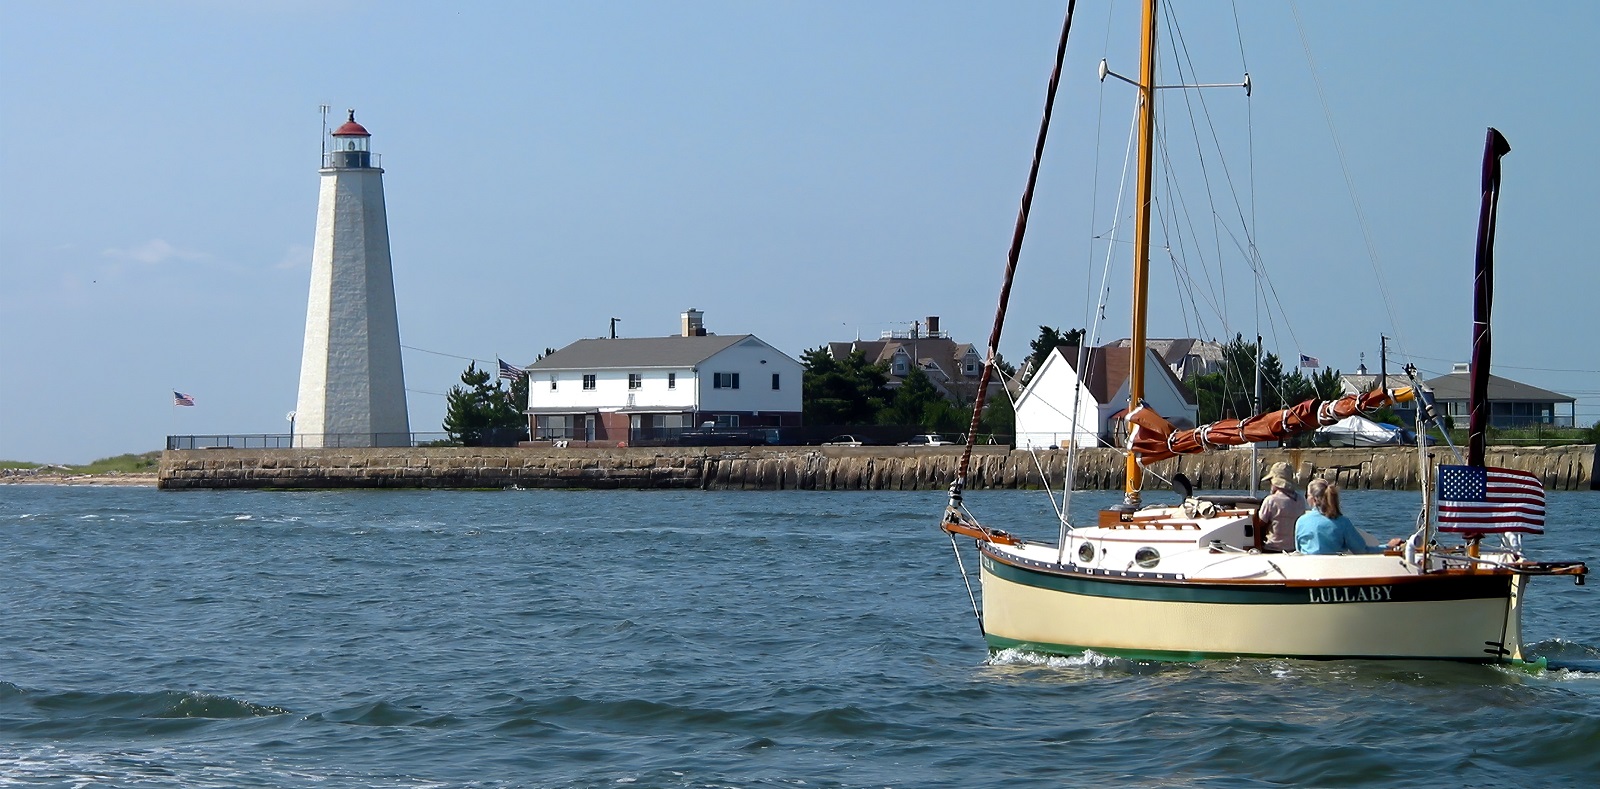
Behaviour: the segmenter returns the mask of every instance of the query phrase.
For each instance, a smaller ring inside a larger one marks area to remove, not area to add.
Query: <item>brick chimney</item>
[[[703,323],[703,312],[692,308],[682,313],[682,337],[705,336],[706,332]]]

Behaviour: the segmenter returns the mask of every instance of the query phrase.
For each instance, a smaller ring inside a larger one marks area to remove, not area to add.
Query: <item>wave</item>
[[[288,714],[289,710],[276,706],[259,704],[226,696],[193,691],[114,691],[110,692],[29,690],[7,682],[0,682],[0,709],[16,709],[47,720],[77,719],[85,721],[100,719],[157,719],[186,718],[222,720]]]

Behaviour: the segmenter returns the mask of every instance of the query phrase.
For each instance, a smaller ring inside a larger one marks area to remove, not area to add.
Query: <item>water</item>
[[[947,540],[936,528],[942,493],[696,492],[160,492],[149,488],[0,487],[0,786],[155,787],[381,787],[1476,786],[1589,786],[1600,765],[1600,593],[1567,580],[1536,580],[1525,637],[1553,668],[1543,672],[1431,662],[1236,660],[1173,664],[986,653]],[[1531,543],[1544,558],[1600,557],[1600,495],[1551,493],[1551,533]],[[1359,524],[1393,536],[1409,522],[1414,494],[1352,491],[1345,502]],[[968,502],[981,517],[998,520],[1042,505],[1041,493],[977,493]],[[1080,494],[1075,506],[1107,504],[1108,494]]]

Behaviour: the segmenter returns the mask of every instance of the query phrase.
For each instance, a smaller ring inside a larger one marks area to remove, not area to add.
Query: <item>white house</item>
[[[1131,349],[1112,345],[1088,350],[1085,374],[1078,374],[1078,346],[1061,346],[1051,351],[1020,393],[1015,406],[1018,448],[1040,448],[1065,447],[1074,440],[1080,448],[1119,443],[1123,434],[1121,417],[1127,406]],[[1145,362],[1145,403],[1180,429],[1196,425],[1197,400],[1153,349],[1147,348]]]
[[[528,416],[531,436],[537,439],[573,439],[611,443],[670,438],[685,429],[711,424],[720,427],[792,427],[801,425],[803,365],[751,334],[717,335],[705,333],[700,311],[690,310],[683,314],[683,332],[678,336],[579,340],[525,368],[529,378]]]

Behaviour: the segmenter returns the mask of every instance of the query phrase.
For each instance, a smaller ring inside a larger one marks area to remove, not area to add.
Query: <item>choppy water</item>
[[[1548,578],[1536,583],[1524,632],[1552,668],[1542,673],[1432,662],[1229,660],[1186,665],[986,653],[938,517],[942,493],[468,492],[203,492],[12,486],[0,493],[0,786],[385,787],[1463,786],[1592,786],[1600,758],[1600,590]],[[1600,494],[1551,493],[1551,533],[1531,543],[1545,557],[1600,557]],[[1397,535],[1409,521],[1410,493],[1352,492],[1345,501],[1361,525]],[[1040,493],[973,493],[968,503],[986,519],[1034,510]],[[1106,504],[1106,494],[1083,494],[1077,506]]]

